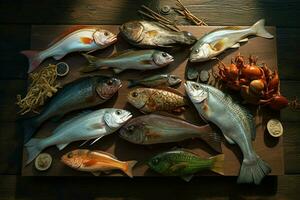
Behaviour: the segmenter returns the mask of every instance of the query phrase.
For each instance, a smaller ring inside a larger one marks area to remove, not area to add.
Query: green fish
[[[129,87],[133,87],[139,85],[147,86],[148,87],[165,86],[174,86],[180,84],[182,81],[179,77],[175,75],[165,74],[161,74],[157,75],[154,75],[143,79],[137,80],[129,80],[128,88]]]
[[[173,151],[168,151],[157,155],[150,159],[147,164],[150,168],[159,173],[164,175],[171,176],[181,176],[184,180],[189,181],[195,173],[206,170],[210,170],[219,174],[224,175],[223,167],[224,159],[224,154],[220,154],[206,159],[200,157],[196,154],[192,152],[185,150],[171,150]]]

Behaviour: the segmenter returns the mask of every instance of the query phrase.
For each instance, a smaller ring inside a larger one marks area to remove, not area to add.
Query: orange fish
[[[130,177],[133,177],[132,170],[132,169],[137,162],[138,161],[119,161],[115,156],[103,151],[92,151],[85,149],[78,149],[70,152],[66,154],[61,157],[61,161],[65,164],[72,168],[80,171],[84,171],[93,173],[95,176],[99,176],[101,172],[114,170],[117,169],[121,170]]]

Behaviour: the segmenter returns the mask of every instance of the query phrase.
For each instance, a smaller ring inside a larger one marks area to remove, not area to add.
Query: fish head
[[[107,100],[111,98],[122,86],[122,84],[121,80],[113,77],[109,77],[105,78],[100,77],[97,82],[96,91],[99,96],[100,97],[105,100]]]
[[[75,169],[81,168],[83,164],[86,159],[87,154],[89,150],[83,149],[79,149],[68,152],[61,157],[61,161],[68,166]]]
[[[117,36],[113,33],[107,30],[102,29],[98,29],[94,32],[93,37],[96,44],[102,47],[106,47],[109,46],[117,41]]]
[[[132,116],[132,114],[128,111],[120,109],[107,109],[107,111],[104,115],[104,120],[107,126],[112,129],[116,129],[119,128],[129,120]]]
[[[143,35],[144,27],[139,21],[129,21],[120,26],[120,31],[124,37],[130,41],[138,43],[139,42],[143,39]]]
[[[143,88],[139,88],[134,90],[133,90],[129,92],[127,98],[129,103],[131,104],[138,109],[140,109],[144,107],[147,102],[148,102],[149,96],[148,92],[144,89]]]
[[[208,96],[208,93],[205,87],[202,86],[202,84],[191,81],[187,81],[185,84],[185,88],[186,92],[193,103],[200,103],[204,101]]]
[[[184,41],[183,42],[188,45],[190,45],[194,44],[197,40],[197,39],[192,33],[185,31],[183,31],[183,33],[184,39],[183,37]]]
[[[203,62],[209,60],[217,55],[219,53],[212,49],[211,45],[205,43],[199,46],[196,44],[192,49],[189,59],[190,62]]]
[[[174,61],[174,57],[169,54],[165,52],[159,51],[154,51],[153,55],[152,59],[153,57],[153,62],[158,66],[162,67],[167,65]]]
[[[128,141],[133,142],[131,143],[141,144],[144,142],[145,138],[145,132],[147,132],[148,131],[146,125],[145,127],[145,123],[140,121],[138,118],[136,118],[131,120],[123,126],[120,130],[120,136]]]
[[[168,158],[167,160],[165,153],[161,153],[151,158],[147,161],[147,165],[153,170],[159,173],[165,174],[163,173],[168,173],[168,169],[171,167],[171,163],[170,163]]]
[[[168,80],[167,80],[169,85],[172,86],[180,84],[182,81],[179,76],[173,75],[168,75]]]

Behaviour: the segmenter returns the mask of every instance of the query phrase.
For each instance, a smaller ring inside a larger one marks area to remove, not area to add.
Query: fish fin
[[[28,158],[26,162],[26,166],[27,165],[31,162],[40,154],[43,149],[43,148],[40,147],[40,142],[44,139],[41,139],[33,138],[29,140],[25,145],[26,148],[28,153]]]
[[[62,144],[58,144],[56,145],[57,147],[60,151],[66,147],[69,143],[64,143]]]
[[[98,68],[95,64],[96,61],[99,60],[97,57],[86,54],[82,54],[87,60],[89,63],[89,65],[85,66],[80,69],[80,72],[85,72],[83,73],[90,72],[97,70]]]
[[[199,129],[200,132],[199,137],[200,138],[206,142],[209,145],[216,151],[218,152],[222,152],[221,141],[221,136],[217,133],[212,130],[209,124],[208,124],[204,126],[206,127],[200,126]],[[203,134],[203,129],[210,129],[204,133],[206,134]]]
[[[124,173],[128,175],[128,176],[132,178],[133,176],[133,168],[137,163],[137,161],[133,160],[134,161],[129,161],[125,162],[127,163],[127,166],[125,170],[124,169]]]
[[[228,38],[225,38],[218,40],[212,47],[213,50],[218,51],[222,51],[224,49],[226,41],[228,40]]]
[[[25,55],[28,59],[29,63],[28,73],[32,72],[33,71],[37,68],[38,68],[40,64],[41,64],[43,60],[39,58],[39,53],[41,52],[37,51],[29,50],[24,50],[26,51],[21,51],[21,54]]]
[[[74,32],[81,29],[90,28],[94,28],[96,27],[81,25],[75,25],[77,26],[73,26],[69,28],[64,31],[58,36],[51,41],[48,45],[48,47],[49,47],[56,43],[65,37],[73,32]]]
[[[232,46],[229,48],[239,48],[241,46],[239,45],[241,44],[237,43]]]
[[[240,43],[247,42],[248,42],[249,39],[248,38],[244,38],[244,39],[239,40]]]
[[[36,131],[38,127],[38,125],[35,121],[36,118],[34,116],[33,118],[27,119],[22,122],[24,133],[24,143],[28,142]]]
[[[176,164],[170,167],[169,170],[174,173],[187,167],[188,165],[189,164],[185,162],[181,162],[181,163]]]
[[[85,162],[83,162],[83,164],[85,167],[89,167],[94,165],[98,162],[96,161],[98,160],[92,159],[90,160],[89,160]]]
[[[177,90],[173,88],[169,87],[168,87],[159,86],[155,88],[158,89],[170,92],[174,93],[180,96],[184,96],[182,93]]]
[[[93,152],[104,154],[109,156],[115,159],[116,159],[118,158],[114,155],[110,153],[104,151],[96,150]]]
[[[103,137],[103,135],[99,137],[94,140],[90,145],[91,146]]]
[[[223,134],[226,140],[229,144],[235,144],[235,142],[230,138],[224,134]]]
[[[220,154],[209,158],[209,159],[213,160],[213,163],[211,167],[211,171],[212,171],[219,174],[224,175],[224,154]]]
[[[98,171],[94,172],[90,172],[95,176],[100,176],[101,175],[101,171]]]
[[[262,19],[258,21],[250,28],[257,36],[265,38],[269,38],[270,39],[275,37],[269,33],[265,28],[265,21],[266,20]]]
[[[260,184],[261,180],[268,174],[271,172],[271,169],[268,163],[267,163],[257,156],[258,157],[254,160],[250,160],[244,159],[242,163],[239,176],[237,182],[240,183],[255,183],[256,185]]]
[[[93,41],[93,38],[85,37],[81,37],[80,40],[81,43],[85,44],[89,44],[93,43],[94,39]]]
[[[52,57],[56,60],[59,60],[63,58],[66,54],[59,54]]]
[[[128,88],[130,88],[138,85],[139,83],[139,81],[137,80],[127,80],[129,81],[128,84]]]
[[[129,54],[136,51],[136,50],[131,49],[127,49],[125,50],[116,52],[116,53],[110,56],[108,57],[110,58],[122,57],[121,56],[127,57],[127,54]]]
[[[192,174],[188,175],[181,176],[182,179],[187,182],[191,181],[191,179],[195,176]]]
[[[117,68],[113,68],[113,71],[118,74],[119,73],[121,73],[124,69]]]

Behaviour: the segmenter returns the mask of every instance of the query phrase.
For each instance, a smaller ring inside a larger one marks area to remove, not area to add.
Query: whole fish
[[[171,47],[183,45],[191,45],[195,43],[197,39],[190,32],[182,31],[178,32],[168,29],[160,24],[156,22],[142,20],[136,21],[130,21],[123,24],[120,28],[120,32],[123,37],[131,44],[140,47]]]
[[[77,149],[67,153],[61,157],[61,161],[68,166],[76,170],[88,172],[90,172],[96,176],[98,176],[103,172],[114,170],[121,170],[130,177],[133,177],[132,170],[132,169],[137,162],[138,161],[120,161],[113,155],[109,154],[109,153],[97,150],[95,151],[91,151],[87,149]]]
[[[106,58],[98,58],[87,54],[83,54],[90,64],[86,66],[80,71],[85,72],[89,72],[106,67],[104,68],[112,68],[116,74],[128,69],[145,70],[149,70],[164,67],[174,61],[173,57],[170,55],[168,53],[156,50],[136,50],[138,51],[130,50],[126,50],[117,53],[110,57]]]
[[[122,127],[119,132],[121,137],[133,143],[145,145],[162,143],[177,142],[188,139],[195,138],[200,138],[212,147],[215,151],[221,152],[221,141],[220,137],[216,134],[208,124],[203,126],[197,126],[180,119],[159,115],[154,114],[150,114],[137,117],[131,120]]]
[[[41,125],[43,123],[47,120],[53,117],[60,118],[66,114],[72,111],[86,108],[102,104],[111,98],[118,90],[122,85],[120,80],[115,78],[111,78],[103,76],[96,76],[92,77],[83,78],[67,85],[58,92],[50,101],[40,114],[23,122],[24,130],[24,139],[26,143]]]
[[[28,73],[32,71],[38,67],[46,58],[52,57],[56,60],[60,60],[62,58],[67,54],[74,52],[89,51],[93,51],[105,48],[109,46],[117,41],[116,35],[106,30],[95,27],[82,26],[78,26],[72,28],[64,33],[56,39],[50,44],[48,48],[42,51],[31,51],[33,50],[22,51],[21,53],[27,56],[29,60],[29,65]]]
[[[238,183],[252,183],[259,184],[265,175],[269,174],[271,170],[270,166],[257,155],[254,150],[251,142],[251,135],[255,136],[255,127],[253,118],[247,110],[243,108],[233,101],[231,97],[225,94],[221,91],[209,85],[188,81],[185,85],[186,91],[191,100],[199,113],[203,118],[216,124],[221,130],[226,140],[231,144],[237,144],[240,148],[243,154],[243,160],[238,179]]]
[[[265,25],[265,20],[261,19],[252,26],[248,28],[243,28],[235,26],[233,27],[226,27],[215,30],[207,34],[200,38],[192,48],[189,60],[191,62],[201,62],[209,60],[214,58],[218,55],[224,51],[229,48],[240,48],[240,42],[248,42],[248,36],[254,35],[265,38],[273,38],[274,36],[269,33],[265,30],[264,23]]]
[[[142,112],[145,113],[149,113],[157,111],[171,111],[179,113],[184,111],[184,106],[188,105],[187,104],[187,101],[182,94],[180,94],[177,90],[169,88],[156,89],[148,88],[140,88],[130,91],[127,97],[129,103],[131,104]]]
[[[165,74],[158,74],[160,75],[156,75],[148,77],[143,79],[137,80],[129,80],[128,88],[129,87],[133,87],[139,85],[141,85],[149,87],[165,86],[166,87],[172,86],[179,85],[182,81],[179,77],[175,75]]]
[[[28,141],[25,145],[28,153],[28,157],[27,164],[28,164],[41,152],[46,148],[51,146],[56,145],[59,150],[63,149],[70,143],[76,141],[83,140],[87,140],[85,141],[96,139],[91,143],[93,144],[104,136],[108,135],[116,131],[126,122],[132,117],[131,113],[125,110],[110,108],[106,108],[87,113],[83,113],[63,123],[56,128],[51,136],[44,138],[33,138]]]
[[[207,159],[199,157],[198,155],[192,152],[185,150],[173,150],[171,151],[163,152],[151,158],[147,163],[150,168],[159,173],[164,175],[171,176],[181,176],[184,180],[189,181],[195,173],[206,170],[210,170],[214,172],[219,174],[224,175],[224,171],[223,167],[224,163],[224,154],[220,154],[216,156],[213,156]]]

